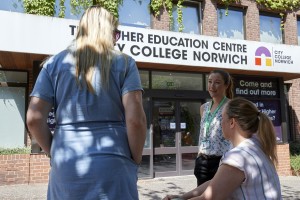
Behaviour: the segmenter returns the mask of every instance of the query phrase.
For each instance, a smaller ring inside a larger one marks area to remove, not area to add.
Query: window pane
[[[243,22],[244,24],[243,16],[243,12],[241,11],[234,10],[230,10],[229,9],[227,17],[225,14],[226,10],[224,9],[218,9],[218,36],[224,38],[244,39],[244,27]]]
[[[300,45],[300,20],[299,18],[297,22],[298,32],[298,45]]]
[[[198,155],[198,153],[186,153],[182,154],[182,170],[193,170],[195,166],[195,161]]]
[[[149,121],[150,117],[150,98],[148,97],[143,97],[143,106],[147,121],[147,129],[146,138],[144,146],[144,148],[151,148],[151,143],[152,137],[151,139],[152,132],[151,134],[152,129],[150,124],[152,123]]]
[[[162,155],[154,155],[154,160],[153,167],[155,172],[163,172],[172,171],[176,171],[176,154],[164,154]]]
[[[152,72],[152,88],[155,89],[160,89],[181,90],[203,90],[203,78],[202,74],[193,73],[195,74],[188,73],[184,73],[166,72],[159,72],[156,71]]]
[[[199,102],[195,102],[187,101],[185,102],[180,102],[180,123],[185,123],[185,127],[181,129],[181,135],[182,133],[181,140],[182,138],[181,145],[182,146],[198,146],[199,135],[200,131],[200,120],[201,122],[200,112],[199,108],[201,107],[201,103]]]
[[[149,71],[147,71],[139,70],[139,72],[141,80],[142,86],[144,89],[148,89],[149,87]]]
[[[23,7],[23,3],[18,0],[1,0],[0,6],[0,10],[4,10],[14,12],[19,12],[23,13],[24,11]]]
[[[182,32],[186,33],[195,34],[200,34],[200,23],[199,4],[183,4],[182,12],[183,18],[183,22],[184,28]],[[170,29],[173,31],[174,31],[178,32],[179,28],[179,26],[177,20],[178,15],[177,14],[177,6],[174,6],[173,9],[174,23],[172,28]]]
[[[24,147],[25,117],[25,94],[26,90],[22,87],[0,87],[0,120],[1,124],[0,129],[0,146],[4,148],[9,148]]]
[[[143,155],[142,158],[142,160],[138,169],[138,176],[139,178],[143,178],[150,177],[150,156],[148,155]]]
[[[119,10],[119,23],[122,25],[132,26],[139,27],[150,27],[150,13],[149,8],[150,0],[124,0],[122,5],[120,5]]]
[[[260,15],[260,41],[263,42],[277,43],[280,44],[282,43],[282,32],[280,28],[281,20],[279,17],[275,17],[269,16]]]
[[[23,83],[27,83],[27,72],[8,71],[4,71],[0,70],[0,82],[8,82]]]

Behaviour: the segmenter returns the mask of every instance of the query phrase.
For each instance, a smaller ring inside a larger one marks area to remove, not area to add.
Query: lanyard
[[[208,112],[206,113],[205,122],[204,138],[208,138],[210,135],[211,134],[207,135],[207,133],[210,131],[208,131],[210,127],[212,121],[216,114],[224,103],[226,98],[226,97],[225,95],[216,109],[212,114],[213,115],[209,116],[210,115],[210,111],[213,104],[213,101]]]

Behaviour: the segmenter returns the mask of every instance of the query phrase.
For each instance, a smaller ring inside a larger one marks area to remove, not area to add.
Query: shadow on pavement
[[[177,184],[170,182],[168,182],[164,183],[164,188],[158,188],[158,190],[154,190],[150,188],[144,188],[141,192],[141,187],[138,187],[140,200],[160,200],[165,196],[168,194],[182,194],[186,192],[184,188],[177,186]]]
[[[300,193],[299,189],[298,191],[295,191],[295,188],[283,185],[281,188],[282,188],[282,198],[285,200],[300,200]]]

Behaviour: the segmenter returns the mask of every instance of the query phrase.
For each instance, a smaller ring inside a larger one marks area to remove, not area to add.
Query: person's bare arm
[[[237,168],[230,166],[226,164],[222,164],[218,169],[217,173],[216,174],[213,179],[209,182],[209,184],[206,189],[201,196],[193,198],[191,199],[194,200],[218,200],[227,199],[233,191],[241,185],[245,178],[245,176],[243,172]]]
[[[202,119],[203,116],[204,108],[204,104],[203,103],[200,107],[200,115]]]
[[[196,188],[188,192],[187,192],[182,195],[168,195],[162,199],[165,200],[170,200],[178,198],[179,199],[186,200],[191,199],[191,198],[200,196],[206,189],[210,182],[211,181],[207,181]]]
[[[52,135],[48,126],[47,121],[48,116],[50,111],[51,111],[52,105],[48,102],[39,98],[35,97],[31,97],[31,99],[27,113],[27,126],[30,133],[36,140],[37,142],[44,151],[46,154],[50,155],[50,151],[52,140]]]
[[[125,109],[125,115],[127,130],[129,146],[131,151],[132,156],[134,161],[138,164],[141,162],[142,158],[142,154],[146,136],[146,118],[142,102],[142,92],[140,91],[134,91],[127,93],[122,97],[123,105]]]
[[[173,198],[179,198],[185,200],[189,199],[192,200],[220,200],[227,199],[234,190],[241,185],[245,178],[244,173],[240,170],[234,167],[224,164],[222,164],[218,169],[217,173],[216,174],[213,179],[202,184],[196,188],[182,195],[168,195],[162,200],[170,200]]]

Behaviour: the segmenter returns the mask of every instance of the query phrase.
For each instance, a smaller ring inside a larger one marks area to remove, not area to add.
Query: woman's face
[[[221,97],[225,96],[227,87],[228,87],[225,83],[222,76],[218,73],[213,73],[209,75],[208,80],[208,89],[209,93],[212,98],[217,97]]]

